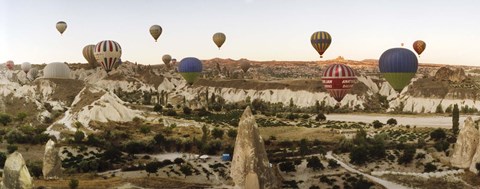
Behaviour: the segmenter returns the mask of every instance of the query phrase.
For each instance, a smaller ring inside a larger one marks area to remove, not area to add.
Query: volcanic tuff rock
[[[60,177],[62,173],[61,167],[62,163],[59,155],[59,151],[58,148],[55,148],[55,142],[50,139],[47,143],[46,143],[44,156],[43,161],[43,170],[42,168],[43,175],[45,179],[56,179]]]
[[[274,171],[270,165],[264,145],[263,140],[259,133],[258,126],[252,113],[250,107],[247,107],[240,119],[233,157],[230,176],[231,176],[237,188],[247,188],[251,184],[255,185],[256,184],[249,181],[253,179],[247,179],[247,174],[250,177],[257,175],[258,179],[259,188],[263,189],[280,188],[280,182],[275,176]]]
[[[33,188],[33,178],[31,177],[24,160],[22,155],[17,152],[15,152],[8,156],[8,157],[5,163],[3,174],[3,180],[0,186],[1,189],[29,189]]]
[[[437,71],[435,75],[435,79],[440,80],[447,80],[453,82],[460,82],[466,79],[466,76],[464,70],[461,68],[460,68],[453,70],[447,67],[442,67]]]
[[[480,155],[478,151],[479,139],[480,135],[479,131],[475,128],[473,119],[469,116],[465,121],[463,128],[460,130],[454,149],[453,154],[450,161],[453,166],[461,168],[468,168],[472,166],[470,165],[476,163],[471,161],[474,156],[478,156],[477,159],[480,159]]]

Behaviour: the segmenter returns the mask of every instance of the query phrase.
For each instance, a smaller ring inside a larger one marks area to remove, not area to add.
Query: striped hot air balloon
[[[313,33],[310,39],[311,43],[314,48],[319,54],[322,59],[323,57],[323,55],[330,45],[332,41],[332,39],[329,33],[324,31],[320,31]]]
[[[323,74],[322,81],[325,88],[336,101],[340,102],[350,90],[356,82],[357,78],[353,69],[347,65],[341,64],[332,64],[326,68]]]
[[[14,62],[11,60],[10,60],[6,62],[6,66],[8,70],[13,70],[14,68]]]
[[[424,51],[426,47],[426,43],[425,42],[421,40],[418,40],[414,42],[413,45],[413,49],[418,53],[416,54],[421,55],[423,51]]]
[[[95,57],[94,54],[95,45],[93,44],[89,44],[91,45],[87,45],[83,48],[82,53],[84,57],[91,66],[96,67],[97,62]]]
[[[381,56],[379,60],[379,67],[380,71],[385,78],[394,89],[399,92],[406,86],[410,83],[411,79],[415,76],[418,68],[418,60],[415,54],[411,51],[407,49],[403,48],[393,48],[384,52]]]
[[[178,66],[178,71],[184,78],[187,82],[187,83],[191,85],[197,80],[201,73],[203,68],[202,63],[199,59],[192,57],[188,57],[181,60]]]
[[[105,40],[96,44],[94,51],[94,55],[96,60],[104,69],[107,73],[111,71],[118,62],[119,59],[121,58],[122,52],[121,46],[116,42],[112,40]]]

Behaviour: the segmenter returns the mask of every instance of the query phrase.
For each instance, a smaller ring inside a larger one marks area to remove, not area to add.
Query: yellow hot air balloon
[[[217,34],[216,32],[213,36],[213,40],[217,47],[220,49],[220,48],[224,43],[226,39],[226,35],[224,33],[218,32]]]
[[[61,34],[62,36],[64,32],[67,28],[67,26],[66,22],[62,21],[60,21],[56,23],[56,28]]]
[[[97,62],[95,58],[94,53],[95,45],[93,44],[89,44],[91,45],[88,45],[84,47],[82,52],[84,57],[88,62],[91,66],[95,67],[97,66]]]
[[[157,40],[160,36],[162,32],[162,30],[161,26],[157,25],[152,25],[150,28],[150,33],[155,40],[156,43],[157,41]]]
[[[311,41],[311,43],[314,48],[319,54],[322,59],[324,53],[328,48],[330,45],[332,41],[332,38],[328,32],[323,31],[320,31],[313,33],[310,39]]]

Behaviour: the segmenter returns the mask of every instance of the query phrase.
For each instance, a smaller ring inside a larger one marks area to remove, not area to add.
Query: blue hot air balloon
[[[411,51],[407,49],[403,48],[393,48],[384,52],[381,56],[379,60],[379,67],[380,71],[385,78],[389,83],[396,91],[400,91],[409,84],[411,80],[415,75],[417,71],[418,67],[418,60],[415,54]]]
[[[187,82],[187,83],[191,85],[197,80],[201,73],[203,68],[202,63],[199,59],[192,57],[188,57],[181,60],[178,66],[178,71],[184,78]]]

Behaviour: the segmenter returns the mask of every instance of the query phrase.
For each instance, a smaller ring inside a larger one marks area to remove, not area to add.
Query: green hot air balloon
[[[417,71],[418,67],[418,60],[415,54],[411,51],[407,49],[403,48],[393,48],[384,52],[381,56],[379,60],[379,69],[382,74],[392,87],[394,89],[398,92],[402,91],[404,87],[408,85],[413,77],[414,77]]]
[[[192,57],[188,57],[181,60],[178,66],[178,71],[183,77],[187,82],[190,85],[192,85],[198,78],[201,74],[203,68],[202,63],[199,59]]]
[[[220,49],[220,48],[224,43],[226,39],[226,35],[224,33],[218,32],[217,34],[216,32],[213,36],[213,40],[217,47]]]

